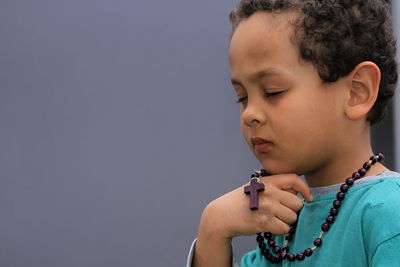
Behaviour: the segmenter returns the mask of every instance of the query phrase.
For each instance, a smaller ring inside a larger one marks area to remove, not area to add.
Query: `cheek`
[[[318,103],[296,103],[298,104],[285,107],[282,107],[281,112],[277,113],[274,119],[279,122],[279,126],[275,125],[276,130],[282,137],[284,136],[290,146],[296,146],[309,145],[309,143],[313,143],[313,140],[318,139],[322,132],[330,128],[329,125],[329,114],[325,111],[327,107],[324,107]]]
[[[317,149],[329,145],[329,140],[334,140],[336,133],[332,130],[338,122],[338,109],[331,103],[335,101],[330,102],[329,99],[319,99],[320,101],[315,100],[315,102],[309,103],[302,106],[297,106],[297,108],[292,111],[294,115],[291,119],[286,121],[284,125],[290,135],[290,142],[291,146],[296,146],[302,149]]]

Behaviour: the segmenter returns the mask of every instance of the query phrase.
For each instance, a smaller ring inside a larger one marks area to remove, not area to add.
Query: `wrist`
[[[223,220],[224,217],[222,213],[218,208],[218,205],[213,201],[207,205],[202,214],[200,222],[198,235],[200,239],[207,240],[212,240],[213,242],[217,242],[221,244],[230,244],[232,241],[233,235],[230,234],[226,220]]]

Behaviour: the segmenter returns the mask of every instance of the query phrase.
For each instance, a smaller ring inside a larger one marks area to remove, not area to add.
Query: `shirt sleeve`
[[[372,258],[371,264],[368,266],[379,267],[385,267],[389,266],[394,267],[400,267],[399,255],[400,249],[399,251],[400,245],[400,234],[397,234],[397,235],[381,243],[377,248]]]
[[[192,267],[192,263],[195,251],[195,247],[197,239],[197,237],[192,243],[187,259],[186,267]],[[239,267],[235,260],[234,247],[232,242],[232,248],[233,262],[232,267]]]
[[[197,239],[197,237],[192,243],[190,249],[187,259],[187,262],[186,267],[191,267],[192,265],[192,263],[194,255],[195,246]]]

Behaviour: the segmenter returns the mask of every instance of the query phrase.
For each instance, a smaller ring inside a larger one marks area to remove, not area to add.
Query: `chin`
[[[265,158],[262,162],[260,159],[260,162],[265,170],[270,174],[272,175],[283,174],[293,173],[299,175],[301,175],[301,170],[295,166],[290,166],[290,164],[282,162],[283,161],[265,160]]]
[[[291,173],[290,168],[287,168],[287,165],[286,167],[281,164],[274,164],[274,163],[270,161],[267,163],[263,163],[262,161],[262,165],[265,170],[272,175],[287,173]]]

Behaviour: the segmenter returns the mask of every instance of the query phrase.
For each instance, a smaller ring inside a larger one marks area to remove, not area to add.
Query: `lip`
[[[272,148],[273,143],[265,139],[258,137],[254,137],[250,139],[252,140],[251,141],[255,150],[259,152],[266,152]]]

